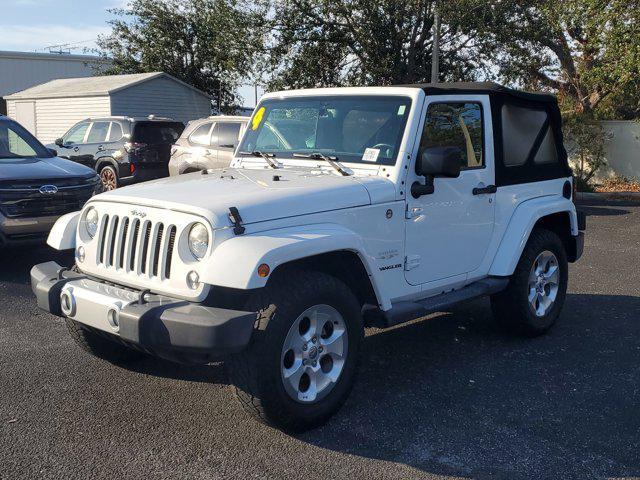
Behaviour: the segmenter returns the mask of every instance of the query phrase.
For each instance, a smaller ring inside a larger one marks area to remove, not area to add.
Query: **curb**
[[[640,203],[640,192],[597,192],[593,193],[589,192],[577,192],[576,197],[577,202],[578,201],[631,201]]]

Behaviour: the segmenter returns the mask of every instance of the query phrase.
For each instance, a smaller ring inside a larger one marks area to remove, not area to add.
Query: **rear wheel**
[[[100,177],[103,187],[104,191],[108,191],[113,190],[117,188],[119,182],[117,173],[114,167],[110,165],[106,165],[100,169]]]
[[[115,364],[125,364],[135,362],[141,360],[146,356],[144,353],[108,339],[96,332],[73,320],[66,318],[65,320],[69,333],[78,346],[87,352],[97,357]]]
[[[528,336],[538,336],[549,330],[556,322],[565,300],[568,280],[568,265],[564,245],[556,233],[542,229],[536,229],[532,233],[506,290],[492,296],[491,303],[496,320],[504,327],[510,331]]]
[[[227,364],[229,375],[237,396],[244,409],[261,421],[291,431],[303,431],[323,424],[342,406],[352,388],[360,361],[363,336],[363,329],[359,303],[349,288],[336,278],[319,272],[303,272],[297,271],[272,279],[264,291],[252,299],[248,308],[259,311],[251,345],[245,351],[230,358]]]

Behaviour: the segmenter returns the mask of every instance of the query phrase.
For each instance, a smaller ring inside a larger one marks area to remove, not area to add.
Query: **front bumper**
[[[63,268],[54,261],[33,266],[31,273],[31,284],[39,307],[57,316],[66,317],[123,342],[170,360],[191,363],[204,363],[244,349],[251,339],[256,312],[237,311],[206,306],[165,296],[140,292],[106,283]]]

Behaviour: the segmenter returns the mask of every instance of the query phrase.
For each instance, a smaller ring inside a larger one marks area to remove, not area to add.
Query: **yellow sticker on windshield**
[[[252,130],[256,130],[259,126],[262,121],[264,115],[265,109],[265,107],[261,107],[255,114],[252,120]]]

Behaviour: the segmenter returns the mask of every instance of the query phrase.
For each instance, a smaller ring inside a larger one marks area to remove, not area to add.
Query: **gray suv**
[[[229,166],[235,149],[246,128],[249,118],[240,116],[214,116],[190,122],[172,149],[169,165],[169,175],[176,175],[215,168],[223,168]]]
[[[55,150],[46,148],[30,133],[18,123],[0,114],[0,246],[33,241],[43,241],[57,219],[62,215],[79,210],[92,195],[102,190],[101,182],[95,171],[82,165],[57,157]]]

